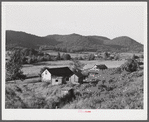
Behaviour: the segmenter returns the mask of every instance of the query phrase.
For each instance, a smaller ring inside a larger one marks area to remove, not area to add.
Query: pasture
[[[70,67],[72,62],[73,61],[46,61],[44,62],[40,62],[35,64],[31,64],[23,65],[22,72],[23,70],[24,74],[29,75],[39,75],[41,68],[46,67],[44,66],[52,68],[58,67],[62,67],[66,66]],[[80,61],[80,62],[85,65],[84,68],[84,69],[91,68],[93,65],[98,64],[104,64],[109,68],[113,68],[118,67],[124,63],[125,61],[126,60],[116,61],[101,61],[97,60],[89,61],[84,60]]]
[[[79,57],[81,56],[82,57],[85,55],[91,54],[95,54],[95,52],[79,52],[75,53],[68,53],[66,54],[70,54],[72,58]],[[56,56],[58,53],[58,51],[48,50],[44,50],[46,51],[42,51],[51,55],[52,55]],[[63,53],[67,53],[65,52],[60,52],[61,56]]]

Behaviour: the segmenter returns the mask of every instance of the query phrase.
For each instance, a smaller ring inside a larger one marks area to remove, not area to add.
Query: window
[[[69,77],[66,77],[66,81],[69,81]]]
[[[57,82],[58,82],[58,78],[57,80],[54,81]]]
[[[47,74],[47,71],[45,71],[45,74]]]

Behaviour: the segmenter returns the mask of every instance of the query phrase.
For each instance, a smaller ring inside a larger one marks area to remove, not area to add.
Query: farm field
[[[96,54],[96,52],[92,52],[88,51],[89,52],[84,52],[72,53],[68,53],[66,54],[70,54],[72,58],[78,57],[82,56],[81,57],[85,56],[83,55]],[[124,59],[132,57],[133,53],[134,54],[137,56],[141,55],[143,53],[136,53],[126,52],[122,52],[124,53],[120,53],[120,57],[123,59]],[[42,51],[51,55],[55,55],[55,57],[58,53],[58,51],[50,50],[45,50],[47,51]],[[64,52],[60,52],[60,54],[66,53]]]
[[[71,65],[72,61],[45,61],[47,62],[42,62],[35,64],[24,65],[22,69],[22,72],[23,70],[24,74],[31,75],[38,75],[40,72],[41,68],[46,67],[44,66],[52,68],[57,67],[62,67],[67,66],[69,67]],[[91,61],[79,61],[86,66],[84,66],[84,69],[91,68],[93,65],[98,64],[104,64],[109,68],[113,68],[118,67],[124,63],[125,61],[126,60],[116,61],[102,61],[95,60]]]
[[[68,53],[66,54],[70,54],[72,58],[73,58],[86,55],[91,54],[95,54],[95,52],[80,52],[76,53]],[[51,55],[55,55],[55,57],[58,53],[58,51],[50,50],[45,50],[47,51],[42,51]],[[66,53],[64,52],[60,52],[60,54]]]

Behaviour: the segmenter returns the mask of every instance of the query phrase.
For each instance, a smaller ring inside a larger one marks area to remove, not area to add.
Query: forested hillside
[[[54,50],[68,52],[90,51],[115,51],[119,52],[134,51],[139,51],[137,52],[143,51],[143,45],[137,42],[129,37],[125,36],[117,37],[113,39],[112,40],[106,37],[100,36],[85,36],[77,34],[63,35],[49,35],[44,37],[40,37],[35,35],[28,34],[24,32],[10,31],[6,31],[6,42],[7,50],[11,48],[12,47],[18,47],[29,48],[45,50],[49,49]]]

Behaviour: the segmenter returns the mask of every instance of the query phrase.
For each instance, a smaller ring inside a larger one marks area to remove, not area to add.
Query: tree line
[[[51,55],[47,53],[41,52],[43,51],[33,49],[25,48],[24,49],[20,49],[15,50],[11,51],[14,53],[18,51],[19,50],[19,52],[20,52],[22,56],[20,60],[22,60],[22,63],[25,64],[30,64],[37,63],[43,61],[50,61],[65,60],[71,60],[71,56],[69,54],[65,53],[64,52],[61,56],[59,52],[58,53],[55,57],[55,55]]]

